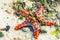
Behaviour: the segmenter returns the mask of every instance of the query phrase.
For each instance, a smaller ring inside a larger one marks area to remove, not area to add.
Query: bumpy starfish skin
[[[16,26],[15,25],[15,30],[17,30],[22,28],[27,24],[25,23],[29,23],[28,22],[26,19],[23,23],[19,24]]]
[[[41,21],[47,25],[51,26],[54,25],[54,22],[47,20],[46,20],[39,14],[43,13],[44,9],[44,7],[42,5],[41,8],[36,12],[35,13],[37,17],[39,20],[40,21]]]
[[[17,25],[15,28],[17,30],[24,27],[24,26],[30,22],[32,23],[34,32],[34,37],[37,38],[38,38],[39,34],[39,30],[38,27],[40,26],[36,19],[32,19],[32,17],[28,14],[29,13],[25,11],[27,10],[21,10],[22,15],[26,16],[26,20],[22,23]],[[36,37],[36,35],[37,35],[37,36]]]
[[[40,23],[30,15],[29,16],[29,12],[23,9],[19,11],[21,12],[20,13],[24,16],[26,17],[26,19],[23,23],[19,24],[15,27],[15,30],[18,30],[24,27],[25,26],[27,25],[25,24],[32,23],[32,27],[34,31],[34,33],[33,34],[36,39],[39,37],[40,29],[39,30]],[[49,21],[44,19],[40,14],[43,13],[44,9],[44,7],[42,5],[41,7],[36,13],[35,11],[36,16],[39,20],[40,21],[44,22],[45,24],[50,26],[54,25],[54,22]]]

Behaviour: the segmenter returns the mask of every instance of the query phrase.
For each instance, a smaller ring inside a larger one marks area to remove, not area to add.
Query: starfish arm
[[[23,23],[19,24],[16,26],[15,25],[15,30],[18,30],[24,27],[25,27],[25,26],[28,22],[26,19]]]
[[[51,26],[55,25],[54,24],[54,22],[52,21],[47,20],[43,18],[43,17],[38,14],[40,13],[35,13],[37,17],[39,20],[40,21],[41,21],[45,24]]]
[[[19,11],[21,12],[20,13],[25,16],[26,20],[22,23],[17,25],[15,28],[17,30],[27,25],[24,24],[26,24],[31,21],[30,20],[31,15],[29,18],[29,12],[27,10],[23,9]],[[28,17],[27,18],[27,16],[28,16]]]
[[[34,32],[33,34],[36,39],[39,37],[40,29],[39,28],[40,24],[35,20],[31,20],[33,27],[32,25]]]
[[[23,9],[19,11],[21,12],[20,13],[25,16],[29,16],[29,12],[27,10]]]
[[[37,23],[33,23],[33,26],[34,34],[33,34],[36,39],[39,37],[40,29],[39,28],[39,24]]]
[[[39,20],[40,21],[41,21],[45,24],[51,26],[55,25],[54,24],[54,22],[44,19],[41,15],[40,15],[42,11],[43,14],[43,12],[42,8],[40,9],[36,12],[35,13],[37,17]]]
[[[49,20],[45,20],[45,24],[49,26],[53,26],[55,23]]]
[[[38,30],[33,33],[35,34],[33,34],[36,39],[38,39],[40,31],[41,30]]]
[[[26,23],[27,25],[30,21],[30,17],[27,17],[25,21],[22,23],[17,25],[15,28],[17,30],[26,26]]]

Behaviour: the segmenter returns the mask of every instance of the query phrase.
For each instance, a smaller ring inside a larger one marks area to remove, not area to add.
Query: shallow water
[[[7,23],[9,26],[10,24],[10,29],[7,33],[6,31],[2,31],[0,30],[2,32],[3,32],[4,36],[5,37],[0,38],[0,40],[35,40],[35,38],[33,36],[33,32],[31,32],[29,28],[24,28],[24,29],[29,31],[26,32],[21,31],[23,30],[17,30],[19,31],[14,30],[14,28],[17,24],[21,23],[26,19],[21,20],[17,19],[19,18],[12,14],[13,12],[10,14],[9,14],[6,12],[4,11],[9,8],[9,9],[11,8],[7,5],[11,2],[13,1],[11,0],[0,0],[0,5],[1,3],[0,8],[0,29],[4,28],[6,28]],[[45,27],[46,26],[42,26],[42,29],[44,29],[48,32],[45,34],[40,34],[38,39],[36,40],[60,40],[60,39],[58,39],[54,36],[50,35],[50,31],[54,30],[54,27],[51,28],[47,26]],[[58,8],[57,12],[58,11],[60,10],[58,6],[57,8]],[[3,4],[6,3],[6,5]],[[29,4],[28,6],[30,6]],[[59,24],[59,23],[58,22],[58,24]]]

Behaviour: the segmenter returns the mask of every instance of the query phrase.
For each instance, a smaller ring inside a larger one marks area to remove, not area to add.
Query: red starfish
[[[27,18],[26,19],[23,23],[19,24],[16,26],[15,25],[15,30],[18,30],[24,27],[26,24],[31,23],[32,23],[33,26],[32,27],[34,31],[34,37],[37,39],[39,37],[40,29],[39,30],[40,23],[35,19],[33,19],[33,17],[29,15],[29,12],[23,9],[19,11],[21,12],[19,13],[23,13],[21,14],[23,15]],[[44,9],[44,7],[42,5],[41,8],[37,11],[35,12],[36,16],[37,17],[39,21],[41,21],[47,25],[51,26],[54,25],[54,22],[47,20],[46,20],[39,14],[43,13]]]

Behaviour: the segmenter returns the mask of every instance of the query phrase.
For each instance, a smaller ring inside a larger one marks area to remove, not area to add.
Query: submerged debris
[[[60,19],[60,12],[56,14],[57,18]]]
[[[0,38],[4,36],[4,35],[1,31],[0,34]]]
[[[41,30],[41,33],[47,33],[47,31],[43,30]]]
[[[19,19],[23,20],[24,16],[22,14],[21,16],[20,14]]]
[[[10,27],[8,24],[6,27],[6,31],[9,31]]]
[[[1,31],[5,31],[6,29],[7,28],[2,28],[1,30],[0,28]]]
[[[26,6],[25,2],[22,3],[22,7],[24,10],[25,5]]]
[[[4,28],[0,29],[2,31],[9,31],[10,27],[11,26],[7,25],[6,28]]]

